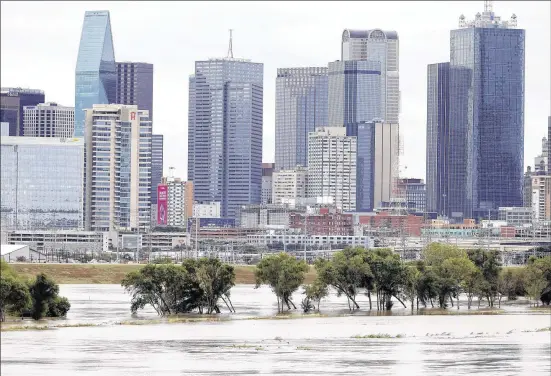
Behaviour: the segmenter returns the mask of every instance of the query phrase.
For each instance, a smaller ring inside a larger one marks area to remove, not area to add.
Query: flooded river
[[[60,328],[53,330],[1,332],[1,376],[22,375],[58,376],[81,375],[368,375],[551,375],[551,332],[536,332],[540,329],[551,326],[551,316],[533,312],[520,305],[507,305],[502,315],[411,315],[410,310],[395,306],[392,315],[369,315],[364,311],[345,317],[317,317],[283,320],[247,320],[252,317],[273,315],[276,311],[275,298],[268,288],[255,289],[251,286],[236,286],[232,291],[232,301],[237,311],[232,320],[218,322],[142,325],[116,325],[120,322],[158,318],[152,310],[145,310],[133,318],[129,311],[129,297],[118,285],[62,285],[60,293],[70,299],[72,306],[67,318],[61,324],[106,324],[101,326]],[[347,313],[346,299],[333,296],[321,304],[322,312]],[[380,334],[399,338],[357,338],[363,336]],[[366,298],[362,297],[359,302],[363,309],[369,308]],[[298,306],[300,294],[293,299]]]

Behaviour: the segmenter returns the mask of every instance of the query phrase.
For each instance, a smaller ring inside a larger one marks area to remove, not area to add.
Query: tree
[[[59,291],[59,286],[51,279],[41,272],[36,277],[33,283],[30,285],[29,290],[32,301],[31,317],[35,320],[39,320],[48,314],[50,305],[58,295]]]
[[[57,296],[49,303],[47,317],[65,317],[71,306],[67,298]]]
[[[439,243],[430,243],[423,251],[423,257],[425,262],[427,266],[440,266],[446,260],[452,258],[462,258],[467,256],[466,252],[456,246],[447,244]]]
[[[530,298],[536,301],[536,304],[543,294],[544,290],[548,289],[551,285],[551,255],[543,258],[536,258],[532,256],[529,258],[525,274],[525,283],[526,291]]]
[[[9,273],[2,273],[0,276],[0,321],[5,321],[5,313],[11,313],[18,314],[29,306],[31,301],[28,288],[25,284]]]
[[[406,268],[402,263],[398,254],[394,253],[389,249],[377,249],[368,251],[368,257],[367,261],[373,274],[373,280],[377,293],[378,309],[382,309],[390,310],[392,306],[391,297],[396,298],[405,308],[406,306],[400,298],[407,281]]]
[[[421,276],[421,272],[418,267],[417,263],[413,263],[406,266],[405,273],[404,295],[411,303],[411,311],[413,312],[416,300],[417,300],[417,308],[418,306],[418,298],[417,294],[419,281]]]
[[[303,309],[307,312],[312,309],[316,309],[319,311],[320,300],[324,298],[329,295],[328,286],[318,279],[317,279],[310,285],[304,286],[303,294],[305,294],[305,298],[303,301]],[[312,305],[308,304],[313,301]],[[315,303],[317,303],[317,308],[316,308]]]
[[[465,291],[469,282],[469,277],[475,273],[477,269],[473,262],[467,257],[466,253],[462,253],[460,257],[454,257],[445,259],[437,269],[437,273],[440,277],[445,279],[449,278],[452,282],[453,285],[450,289],[455,295],[457,299],[457,309],[459,309],[459,297],[461,292]],[[450,295],[450,300],[453,306],[453,302]],[[444,281],[440,282],[444,284]]]
[[[417,288],[417,295],[420,301],[425,308],[430,301],[431,307],[434,307],[433,300],[438,297],[438,288],[437,283],[438,277],[432,269],[426,269],[421,271],[421,275],[418,281]]]
[[[278,305],[278,312],[282,312],[285,303],[290,311],[292,305],[296,308],[292,301],[292,295],[302,284],[305,278],[305,275],[308,270],[308,266],[303,260],[299,261],[285,253],[280,253],[276,255],[271,255],[264,258],[257,264],[255,272],[256,284],[256,288],[263,284],[268,284],[276,296]]]
[[[498,291],[498,279],[501,268],[501,264],[498,255],[497,251],[491,250],[490,251],[479,249],[468,251],[468,256],[475,265],[481,272],[485,283],[480,283],[481,291],[481,295],[487,298],[488,306],[493,307]]]
[[[330,286],[336,289],[338,297],[344,294],[347,298],[350,311],[361,308],[355,300],[359,288],[366,288],[371,303],[369,289],[373,283],[373,276],[367,258],[367,251],[361,247],[352,248],[348,247],[341,251],[335,253],[331,260],[319,259],[315,261],[315,265],[320,283]]]

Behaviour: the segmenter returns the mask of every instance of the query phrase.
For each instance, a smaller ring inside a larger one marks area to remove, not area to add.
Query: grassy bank
[[[10,265],[19,275],[25,278],[32,278],[39,273],[44,273],[51,277],[57,284],[119,284],[127,273],[143,267],[143,265],[131,264],[37,264],[15,263]],[[254,275],[255,266],[235,266],[236,280],[236,284],[255,284]],[[315,278],[315,272],[312,267],[306,276],[306,283],[312,282]]]

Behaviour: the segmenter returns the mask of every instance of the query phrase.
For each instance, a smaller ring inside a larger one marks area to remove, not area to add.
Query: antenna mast
[[[229,45],[228,49],[227,58],[229,58],[233,59],[232,39],[232,33],[233,29],[229,29],[230,34]]]

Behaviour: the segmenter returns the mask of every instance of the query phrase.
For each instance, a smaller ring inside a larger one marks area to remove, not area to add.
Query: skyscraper
[[[449,88],[449,79],[450,63],[446,63],[428,64],[427,73],[427,128],[426,151],[426,199],[427,211],[431,212],[435,212],[441,215],[446,213],[446,200],[448,193],[449,137],[450,139],[449,118],[450,103]]]
[[[145,110],[149,111],[149,118],[153,122],[153,64],[137,62],[116,62],[117,78],[116,103],[130,105],[137,105],[139,110]]]
[[[272,184],[273,180],[272,178],[274,170],[275,163],[262,163],[262,175],[261,198],[261,204],[267,204],[272,203]]]
[[[75,137],[85,137],[85,110],[92,108],[94,104],[109,104],[116,103],[116,95],[117,75],[111,29],[109,11],[86,11],[84,19],[76,66],[75,85]]]
[[[24,106],[24,135],[30,137],[45,137],[68,138],[72,138],[74,133],[74,107],[59,106],[57,103],[50,102],[31,106]]]
[[[157,204],[157,186],[161,183],[163,176],[163,169],[164,167],[163,160],[164,152],[163,154],[164,139],[163,135],[157,134],[153,134],[151,140],[151,201],[152,205]]]
[[[150,227],[151,193],[151,124],[146,110],[140,110],[134,105],[109,104],[111,105],[94,105],[92,109],[86,109],[85,164],[85,226],[88,231],[108,231],[122,229],[144,229]]]
[[[347,136],[345,127],[321,127],[309,134],[308,161],[308,197],[332,197],[336,206],[344,211],[352,211],[356,209],[356,174],[357,142],[356,137]]]
[[[261,195],[262,165],[263,86],[263,64],[241,59],[225,58],[195,62],[195,75],[190,78],[189,90],[188,143],[188,179],[193,180],[195,201],[204,202],[221,202],[222,217],[238,218],[238,210],[241,205],[260,203]]]
[[[379,29],[365,30],[353,30],[345,29],[342,34],[341,51],[341,61],[358,60],[370,60],[380,62],[381,78],[381,94],[382,119],[387,122],[392,123],[398,123],[399,119],[400,105],[399,74],[399,41],[397,31],[384,31]]]
[[[281,68],[277,69],[276,88],[275,152],[276,171],[292,169],[299,165],[307,166],[307,158],[308,134],[320,126],[327,126],[328,122],[328,76],[326,67],[308,67],[304,68]]]
[[[473,22],[466,22],[464,16],[460,16],[460,29],[450,31],[450,62],[449,165],[449,214],[455,219],[496,217],[498,207],[522,206],[524,138],[524,107],[525,31],[516,28],[516,15],[509,21],[503,21],[491,10],[491,2],[486,2],[484,13],[477,13]]]
[[[0,122],[5,122],[9,124],[9,136],[24,136],[24,106],[34,106],[45,102],[45,95],[43,90],[15,88],[0,88]]]

